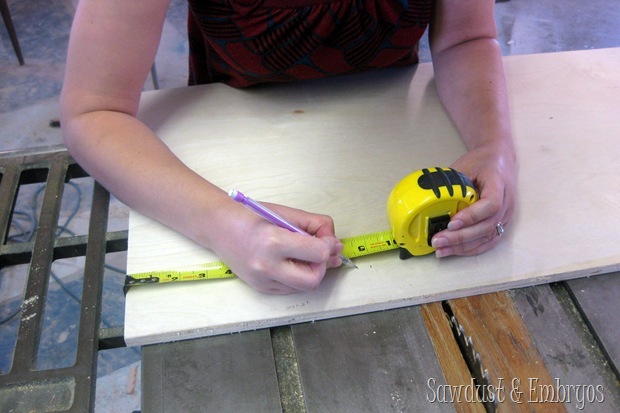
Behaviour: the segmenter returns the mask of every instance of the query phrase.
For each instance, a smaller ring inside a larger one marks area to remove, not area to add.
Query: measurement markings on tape
[[[142,285],[158,283],[163,283],[181,281],[187,281],[217,279],[231,278],[236,276],[224,262],[219,261],[201,265],[193,266],[176,270],[146,272],[127,275],[125,285],[128,287],[138,285]]]
[[[352,258],[373,254],[399,248],[395,241],[391,230],[384,231],[347,238],[341,240],[344,246],[342,254],[347,257]]]
[[[221,261],[200,265],[175,270],[155,271],[131,274],[127,275],[125,285],[127,287],[152,284],[185,281],[223,279],[235,277],[235,275],[229,267]],[[350,258],[354,258],[399,248],[393,238],[391,229],[385,231],[341,239],[343,246],[343,255]]]

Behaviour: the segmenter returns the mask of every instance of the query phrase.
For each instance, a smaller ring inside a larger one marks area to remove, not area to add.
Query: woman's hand
[[[296,233],[279,227],[265,220],[246,208],[236,204],[231,206],[232,211],[228,213],[228,223],[226,232],[213,248],[219,257],[227,263],[236,275],[258,291],[275,294],[288,294],[300,291],[309,291],[317,288],[325,275],[327,269],[340,266],[342,261],[338,256],[342,250],[342,243],[334,236],[334,224],[329,216],[313,214],[303,211],[278,205],[264,203],[271,209],[299,228],[314,236]]]
[[[460,211],[452,217],[447,230],[441,231],[433,237],[432,244],[436,249],[436,257],[443,257],[454,255],[475,255],[491,249],[500,241],[502,231],[498,230],[498,225],[509,230],[510,221],[515,207],[515,192],[517,170],[514,152],[511,147],[498,147],[488,145],[470,151],[453,163],[452,167],[469,177],[475,185],[479,193],[480,199],[470,206]]]

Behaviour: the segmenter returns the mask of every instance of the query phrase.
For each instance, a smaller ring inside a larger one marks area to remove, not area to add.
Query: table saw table
[[[367,313],[173,342],[146,344],[142,349],[142,412],[216,411],[285,412],[565,411],[620,412],[620,324],[620,278],[615,271],[604,274],[437,301]],[[107,231],[109,194],[95,183],[88,235],[58,238],[55,234],[64,184],[86,176],[62,147],[0,154],[0,231],[4,236],[0,251],[0,271],[15,265],[28,265],[28,279],[23,301],[11,370],[0,376],[0,411],[60,411],[83,412],[93,410],[97,352],[123,345],[123,326],[101,330],[99,326],[104,259],[106,254],[127,249],[127,231]],[[34,369],[50,270],[53,260],[84,255],[84,283],[76,364],[68,368],[40,370]],[[37,236],[29,243],[15,244],[6,241],[16,194],[21,187],[45,181],[46,188]],[[608,76],[603,67],[592,66],[593,76]],[[583,61],[589,60],[587,52],[581,52]]]

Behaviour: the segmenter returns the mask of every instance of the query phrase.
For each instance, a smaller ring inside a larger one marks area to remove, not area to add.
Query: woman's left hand
[[[512,147],[488,145],[473,149],[454,162],[451,166],[471,179],[479,192],[479,200],[470,206],[460,211],[452,217],[447,229],[436,234],[432,240],[432,244],[436,249],[436,257],[444,257],[454,255],[477,255],[490,249],[498,243],[504,230],[509,230],[510,221],[515,207],[516,195],[516,177],[517,173],[516,158]]]

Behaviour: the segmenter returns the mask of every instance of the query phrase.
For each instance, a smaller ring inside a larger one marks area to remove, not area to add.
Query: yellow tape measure
[[[387,213],[390,230],[342,239],[344,247],[342,254],[346,257],[353,258],[400,248],[401,252],[400,257],[404,259],[413,256],[424,255],[434,251],[430,241],[436,233],[445,229],[452,216],[459,211],[477,201],[478,195],[472,182],[456,170],[449,168],[428,168],[414,172],[400,181],[394,188],[387,201]],[[126,287],[156,283],[230,278],[235,276],[228,266],[220,261],[203,265],[168,271],[159,271],[131,274],[126,277]]]
[[[228,266],[222,261],[208,263],[208,264],[186,267],[175,270],[146,272],[127,275],[125,285],[127,287],[151,284],[184,281],[209,280],[231,278],[236,276]],[[355,258],[380,252],[397,249],[398,247],[393,238],[391,229],[384,231],[342,239],[343,247],[343,255],[349,258]]]

